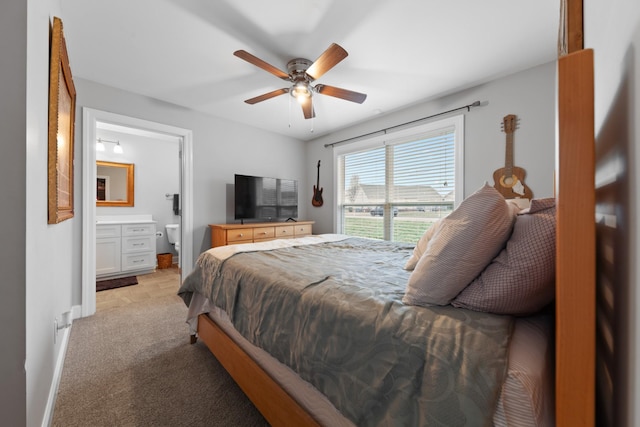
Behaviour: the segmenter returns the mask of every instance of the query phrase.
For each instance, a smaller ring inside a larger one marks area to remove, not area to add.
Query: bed
[[[439,300],[420,303],[421,292],[410,292],[411,277],[422,264],[418,263],[412,272],[397,267],[407,263],[413,249],[386,242],[375,244],[339,235],[315,236],[313,242],[277,242],[266,248],[234,245],[201,255],[194,271],[185,281],[179,293],[188,304],[191,326],[272,425],[520,425],[527,425],[593,425],[594,309],[593,125],[592,52],[582,51],[559,60],[559,130],[555,208],[555,301],[550,316],[548,309],[516,319],[511,316],[474,310],[438,294]],[[505,394],[515,381],[509,374],[519,362],[509,358],[512,354],[530,355],[535,348],[541,349],[537,364],[539,395],[537,414],[516,413],[525,406]],[[272,300],[268,289],[280,295],[285,301],[268,306],[266,302]],[[347,270],[344,263],[323,263],[322,259],[341,259],[356,269]],[[367,284],[351,292],[345,288],[364,279]],[[364,255],[368,248],[376,247],[374,259]],[[325,328],[330,334],[321,337],[312,334]],[[383,265],[396,265],[394,274],[389,273]],[[298,267],[291,268],[291,259],[298,259]],[[342,341],[336,341],[339,334],[349,335]],[[544,400],[554,394],[556,403]],[[553,322],[555,334],[548,334]],[[274,271],[277,265],[290,266]],[[240,271],[240,265],[251,268]]]

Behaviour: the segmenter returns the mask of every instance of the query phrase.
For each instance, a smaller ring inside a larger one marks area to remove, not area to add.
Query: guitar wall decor
[[[525,170],[519,167],[514,166],[513,161],[513,136],[517,125],[516,115],[510,114],[503,118],[502,129],[506,135],[506,144],[505,167],[498,169],[493,173],[494,186],[506,199],[519,198],[525,198],[530,199],[534,196],[532,192],[524,183],[524,178],[526,174]]]
[[[323,205],[323,200],[322,196],[323,188],[320,187],[319,182],[320,166],[321,162],[322,161],[318,160],[317,167],[317,184],[313,186],[313,192],[312,205],[316,207],[319,207]]]

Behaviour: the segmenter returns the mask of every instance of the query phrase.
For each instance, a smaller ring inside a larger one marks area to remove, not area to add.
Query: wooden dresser
[[[211,247],[225,246],[230,244],[258,242],[283,238],[290,238],[306,236],[312,234],[312,226],[315,221],[299,221],[295,222],[282,222],[276,223],[272,222],[264,223],[234,224],[209,224],[211,232]]]

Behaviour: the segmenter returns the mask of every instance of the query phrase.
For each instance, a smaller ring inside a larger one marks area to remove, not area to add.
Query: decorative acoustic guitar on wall
[[[317,183],[313,188],[313,192],[312,205],[316,207],[319,207],[323,205],[323,200],[322,196],[323,188],[320,188],[319,183],[320,166],[321,162],[322,161],[318,160],[317,167]]]
[[[526,173],[524,169],[514,166],[513,161],[513,136],[517,125],[515,115],[509,114],[503,118],[502,128],[506,135],[506,144],[505,167],[498,169],[493,173],[494,182],[494,186],[506,199],[521,198],[531,199],[533,195],[532,191],[525,185],[524,180]]]

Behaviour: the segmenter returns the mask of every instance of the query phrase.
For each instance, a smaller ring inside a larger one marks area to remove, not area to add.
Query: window
[[[463,116],[450,118],[357,142],[344,147],[336,147],[338,178],[338,204],[337,209],[339,232],[349,235],[382,239],[416,244],[420,237],[435,221],[451,212],[463,193],[462,188]]]

